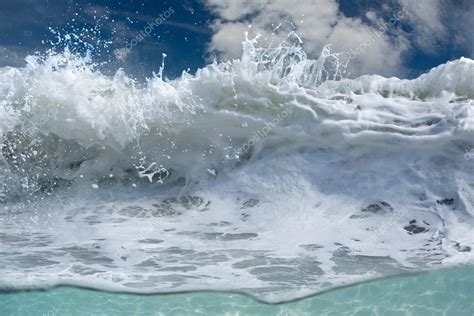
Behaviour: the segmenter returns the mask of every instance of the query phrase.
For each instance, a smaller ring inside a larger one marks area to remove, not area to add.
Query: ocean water
[[[447,315],[468,316],[474,314],[474,268],[470,266],[444,270],[429,273],[384,279],[347,287],[292,302],[274,305],[256,301],[250,297],[235,293],[215,292],[203,292],[163,295],[136,295],[111,293],[68,287],[61,287],[45,291],[38,291],[0,294],[0,310],[3,315],[45,315],[49,316],[62,315],[234,315],[278,315],[282,316],[329,315]]]
[[[102,74],[90,55],[82,56],[67,50],[28,57],[25,68],[0,67],[0,287],[4,290],[37,289],[60,284],[131,293],[171,293],[200,290],[240,291],[266,302],[276,303],[365,280],[474,262],[474,60],[463,58],[440,65],[413,81],[369,75],[345,80],[341,56],[325,48],[318,60],[310,60],[297,43],[265,49],[257,47],[255,39],[245,41],[242,59],[210,64],[193,75],[186,73],[174,80],[165,80],[160,73],[142,83],[118,69],[113,76]],[[54,294],[76,289],[60,288]]]

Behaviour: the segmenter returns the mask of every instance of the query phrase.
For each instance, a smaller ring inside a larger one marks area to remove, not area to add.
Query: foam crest
[[[243,289],[270,301],[288,299],[365,278],[471,261],[474,191],[473,166],[470,154],[474,145],[473,81],[474,61],[465,58],[444,64],[413,80],[367,76],[344,80],[344,55],[332,53],[326,46],[317,60],[309,59],[296,34],[290,34],[286,42],[274,47],[260,48],[256,39],[246,39],[241,59],[207,65],[193,75],[186,73],[174,80],[163,79],[164,62],[157,76],[140,83],[119,69],[111,77],[100,72],[92,54],[78,55],[73,49],[27,57],[26,68],[0,68],[0,239],[2,276],[0,286],[39,286],[66,282],[133,292],[205,289]]]
[[[129,77],[120,69],[112,76],[107,76],[98,71],[89,53],[82,57],[66,49],[60,54],[50,51],[46,56],[28,56],[26,68],[17,69],[8,67],[0,70],[3,158],[17,174],[20,170],[30,170],[20,175],[39,179],[45,176],[73,179],[86,174],[94,179],[108,176],[113,168],[121,179],[124,173],[117,170],[138,169],[136,175],[141,175],[152,164],[161,170],[173,170],[177,178],[202,174],[203,170],[231,166],[251,152],[262,152],[270,138],[257,143],[250,141],[261,129],[267,129],[273,139],[294,137],[302,132],[323,146],[345,146],[341,141],[345,136],[364,131],[377,131],[390,138],[393,134],[409,136],[439,135],[453,128],[472,129],[472,115],[469,106],[473,91],[473,61],[465,58],[442,65],[414,80],[404,80],[371,76],[340,80],[346,66],[340,62],[341,55],[332,53],[327,45],[318,60],[309,60],[296,33],[291,33],[286,41],[273,48],[258,48],[257,38],[245,40],[242,59],[221,63],[214,63],[200,70],[193,76],[185,73],[179,78],[169,81],[157,75],[143,84]],[[422,101],[427,97],[437,97],[456,101],[458,114],[454,119],[455,126],[441,120],[451,106],[434,106],[429,103],[410,103],[409,99]],[[379,96],[384,98],[401,96],[407,98],[391,109],[374,105]],[[293,113],[274,125],[275,116],[286,111]],[[29,174],[40,162],[43,174]],[[436,128],[424,126],[422,120],[436,122]],[[201,162],[190,170],[188,161],[197,159]],[[317,136],[331,130],[328,141]],[[22,161],[15,158],[19,154],[29,158]],[[352,104],[355,95],[361,105]],[[370,110],[360,112],[361,107],[367,106]],[[401,117],[396,124],[394,114]]]

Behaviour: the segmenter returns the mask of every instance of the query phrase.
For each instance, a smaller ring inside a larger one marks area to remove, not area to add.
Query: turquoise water
[[[0,315],[46,315],[50,316],[63,315],[286,315],[429,315],[474,315],[474,267],[460,267],[429,273],[388,278],[338,289],[318,295],[283,304],[271,305],[260,302],[241,294],[217,292],[201,292],[161,295],[135,295],[104,292],[68,287],[59,287],[45,291],[17,292],[0,294]]]

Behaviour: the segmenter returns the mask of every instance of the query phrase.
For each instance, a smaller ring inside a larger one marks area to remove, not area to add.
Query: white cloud
[[[212,27],[214,31],[211,42],[209,48],[211,51],[215,51],[219,52],[221,56],[225,59],[238,58],[241,54],[241,47],[240,43],[244,40],[245,36],[244,37],[245,32],[249,30],[248,25],[240,22],[233,22],[223,23],[219,21],[215,23]]]
[[[219,13],[220,17],[226,20],[233,21],[237,20],[248,14],[253,13],[260,10],[266,6],[269,1],[265,0],[245,0],[241,1],[225,0],[208,0],[208,3],[212,8],[215,12]]]
[[[464,57],[474,58],[474,1],[470,0],[459,1],[457,6],[453,6],[447,1],[443,2],[442,12],[444,12],[444,23],[448,30],[447,40],[445,45],[458,47],[459,49],[463,51]]]
[[[439,44],[446,35],[446,29],[442,22],[441,11],[442,5],[440,0],[399,0],[401,5],[407,9],[407,18],[413,30],[412,34],[417,45],[418,45],[426,52],[435,53]]]
[[[470,0],[398,0],[400,4],[406,8],[408,13],[407,17],[409,24],[414,30],[410,33],[413,44],[421,48],[425,54],[437,55],[440,51],[453,49],[461,51],[467,52],[467,57],[474,57],[474,36],[472,31],[474,28],[474,2]]]
[[[373,36],[376,23],[371,26],[362,22],[360,19],[347,17],[339,11],[339,6],[337,0],[266,0],[246,1],[224,0],[207,0],[208,5],[219,17],[212,26],[214,33],[208,50],[220,52],[222,58],[235,58],[241,55],[241,42],[244,38],[244,31],[250,31],[250,34],[260,33],[266,42],[282,40],[294,28],[304,41],[303,47],[312,57],[317,57],[326,43],[332,43],[334,51],[347,51],[351,49],[355,49],[372,37],[370,44],[351,62],[351,73],[355,75],[369,73],[377,73],[385,75],[401,74],[403,70],[401,63],[401,56],[409,47],[403,33],[398,31],[395,24],[377,37]],[[372,11],[367,13],[369,20],[383,22],[376,12]]]
[[[396,38],[390,38],[386,32],[377,31],[373,28],[356,19],[343,19],[334,27],[329,37],[329,42],[334,43],[335,51],[353,51],[357,58],[351,59],[350,69],[351,73],[356,75],[361,74],[378,74],[387,76],[403,74],[404,70],[402,66],[402,54],[407,50],[409,46],[405,38],[400,35]]]

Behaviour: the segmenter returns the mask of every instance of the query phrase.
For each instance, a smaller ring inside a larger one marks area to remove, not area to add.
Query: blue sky
[[[162,53],[167,54],[165,72],[166,77],[174,78],[187,68],[192,72],[214,59],[224,60],[239,57],[244,32],[248,31],[250,35],[261,34],[262,45],[284,39],[288,32],[294,30],[302,37],[305,49],[311,57],[316,58],[324,45],[331,42],[333,51],[355,52],[350,67],[351,76],[376,73],[387,76],[414,77],[437,65],[463,56],[473,58],[474,0],[389,0],[383,1],[355,0],[199,0],[147,1],[123,0],[71,1],[0,0],[0,66],[22,66],[24,57],[36,51],[43,52],[53,46],[57,39],[51,30],[58,31],[61,36],[74,33],[94,48],[94,59],[108,62],[102,66],[104,71],[114,71],[120,67],[136,77],[149,76],[158,70],[162,60]],[[68,44],[80,52],[84,50],[84,44],[74,44],[71,40]],[[143,32],[153,21],[157,22],[148,34]],[[56,49],[61,50],[64,45],[56,45]],[[130,45],[135,38],[137,45]]]

